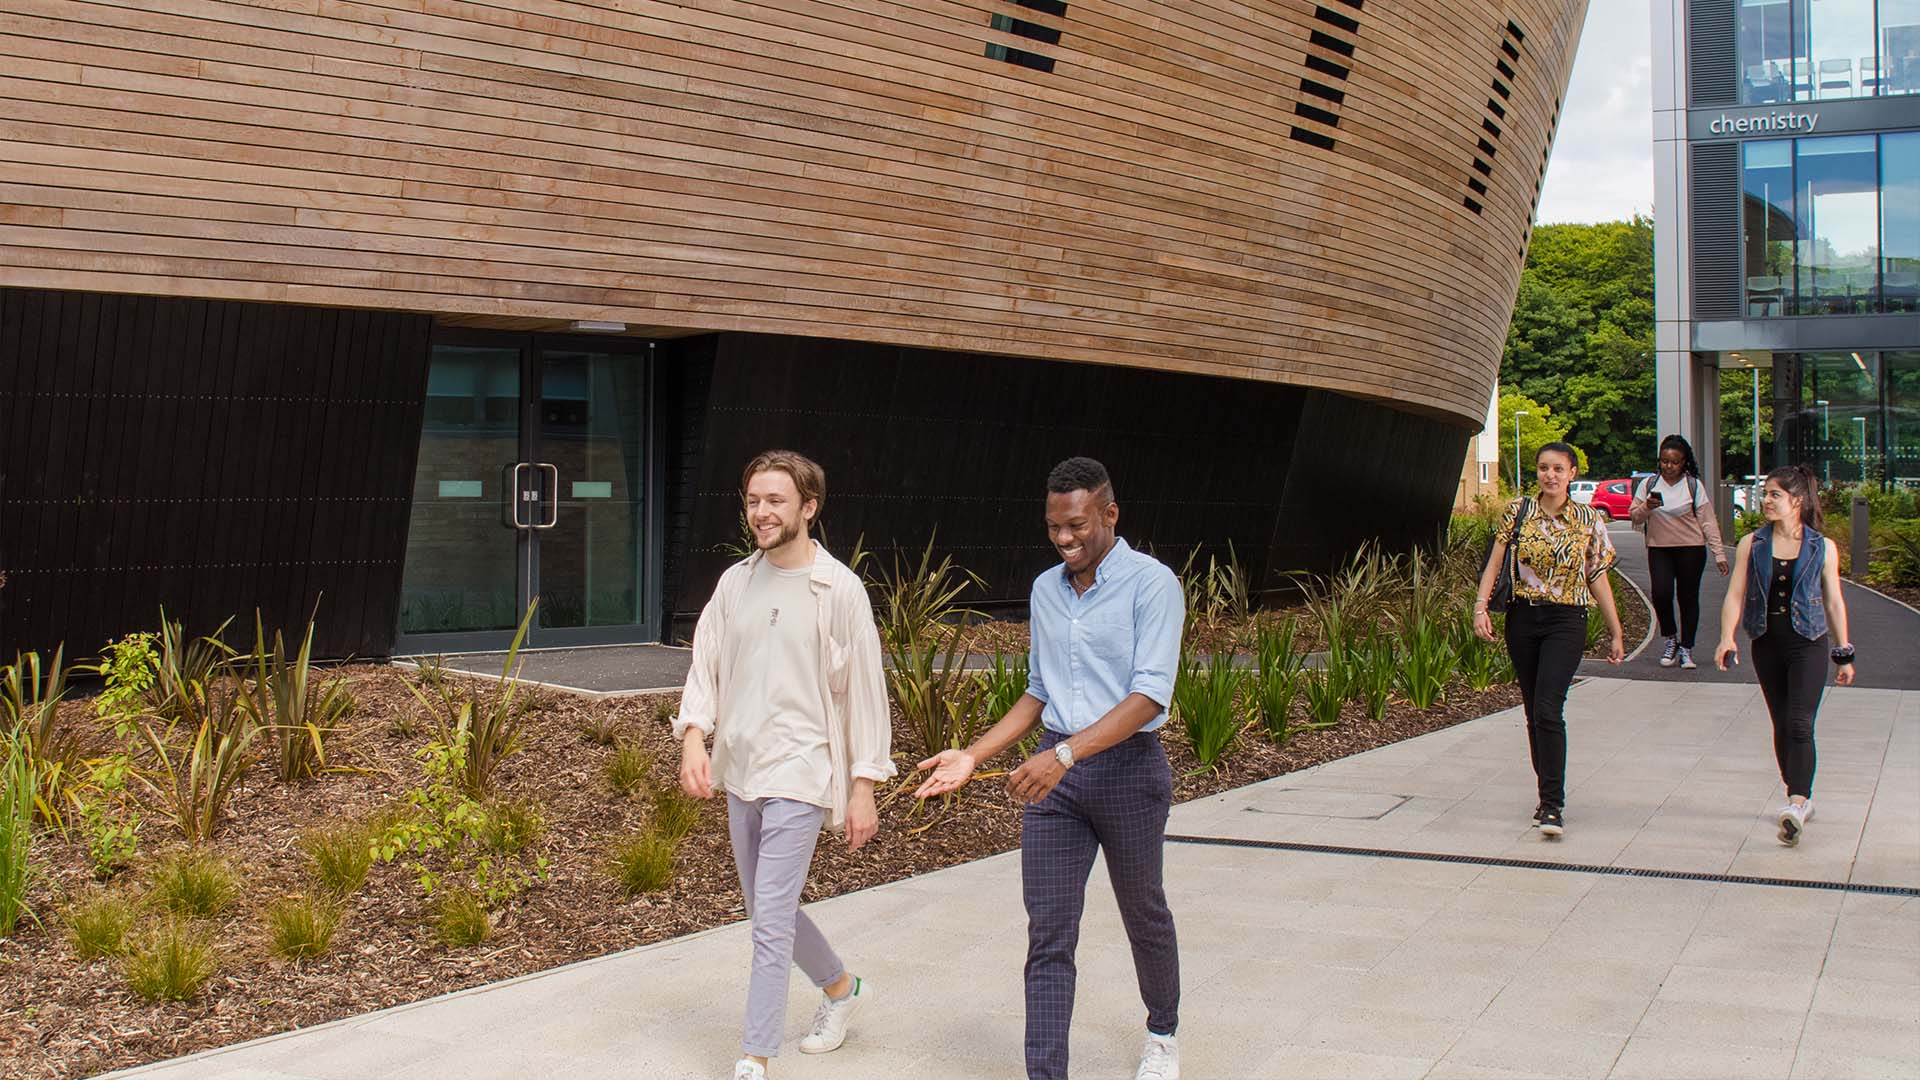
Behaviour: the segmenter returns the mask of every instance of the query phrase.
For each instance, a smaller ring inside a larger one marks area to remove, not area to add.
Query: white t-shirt
[[[830,808],[832,779],[826,696],[820,683],[820,645],[810,568],[782,570],[763,557],[757,564],[727,623],[728,682],[724,688],[715,733],[715,772],[725,790],[743,799],[786,798]]]
[[[1704,513],[1708,508],[1704,486],[1684,473],[1678,484],[1669,484],[1661,477],[1657,476],[1652,479],[1652,485],[1648,494],[1658,493],[1662,498],[1662,504],[1653,509],[1653,513],[1675,517],[1692,514],[1696,501]]]

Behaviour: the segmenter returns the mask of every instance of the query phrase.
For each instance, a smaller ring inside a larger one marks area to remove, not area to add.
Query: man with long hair
[[[862,580],[809,536],[826,494],[821,466],[791,450],[759,454],[744,470],[740,488],[756,551],[726,571],[697,623],[690,670],[673,730],[683,746],[678,778],[684,791],[702,799],[725,793],[734,856],[753,935],[753,960],[740,1058],[733,1080],[762,1080],[781,1046],[790,968],[796,963],[824,993],[801,1051],[827,1053],[842,1045],[852,1013],[873,994],[843,963],[798,904],[822,825],[844,830],[849,850],[859,850],[878,830],[874,787],[896,773],[890,755],[891,719],[884,686],[880,642]]]
[[[1106,468],[1088,457],[1063,460],[1048,476],[1045,512],[1047,533],[1063,563],[1039,575],[1031,594],[1030,678],[1027,691],[999,723],[965,750],[947,750],[920,764],[933,773],[916,791],[923,798],[953,792],[968,782],[979,762],[991,759],[1042,725],[1040,750],[1011,773],[1008,789],[1025,805],[1022,839],[1023,892],[1029,920],[1025,1053],[1029,1080],[1065,1080],[1076,979],[1075,955],[1087,882],[1096,854],[1103,854],[1130,944],[1146,1015],[1146,1041],[1135,1080],[1178,1080],[1179,1060],[1175,1037],[1180,989],[1176,936],[1162,878],[1165,829],[1172,798],[1171,770],[1156,730],[1167,720],[1185,616],[1184,594],[1175,573],[1152,557],[1132,549],[1116,532],[1119,508]]]

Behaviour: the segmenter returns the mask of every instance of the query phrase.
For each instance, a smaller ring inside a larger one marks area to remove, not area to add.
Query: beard
[[[779,531],[771,540],[762,539],[761,534],[755,532],[755,542],[760,550],[765,551],[776,549],[792,542],[800,536],[804,527],[802,520],[801,521],[783,522]]]

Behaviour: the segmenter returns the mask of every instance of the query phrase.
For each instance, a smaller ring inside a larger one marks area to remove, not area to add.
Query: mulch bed
[[[1877,591],[1915,608],[1920,608],[1920,587],[1876,584],[1872,587]]]
[[[325,956],[299,965],[275,958],[268,947],[261,909],[279,897],[311,890],[297,837],[305,828],[371,814],[423,783],[415,753],[429,738],[403,721],[417,710],[395,668],[366,666],[347,669],[360,704],[354,719],[330,746],[330,760],[351,769],[294,785],[278,783],[263,765],[252,769],[211,849],[241,871],[242,894],[229,913],[214,919],[222,968],[198,999],[151,1005],[129,993],[116,961],[80,961],[57,915],[66,904],[94,889],[83,840],[45,833],[36,848],[48,879],[34,898],[47,923],[0,942],[0,1074],[13,1080],[66,1080],[198,1051],[455,991],[658,941],[744,918],[720,803],[708,804],[682,848],[675,882],[663,892],[629,900],[618,892],[606,869],[606,844],[647,820],[648,797],[617,795],[602,773],[613,750],[581,735],[582,722],[602,714],[654,754],[653,779],[671,784],[678,748],[653,712],[660,699],[592,701],[548,693],[531,719],[527,746],[501,769],[505,795],[537,801],[547,825],[534,850],[549,859],[551,877],[506,904],[487,943],[458,951],[440,946],[427,922],[429,903],[403,863],[376,864]],[[881,835],[857,856],[823,837],[804,899],[814,901],[1014,849],[1019,844],[1020,816],[999,780],[972,784],[945,806],[931,805],[914,817],[911,798],[883,799]],[[1337,728],[1302,734],[1283,749],[1253,733],[1242,738],[1216,770],[1200,771],[1172,726],[1166,740],[1184,802],[1483,716],[1518,703],[1517,689],[1507,685],[1478,695],[1457,688],[1444,705],[1423,715],[1398,704],[1383,722],[1372,723],[1353,705]],[[147,859],[175,844],[150,814],[143,827],[141,860],[114,887],[137,885]]]

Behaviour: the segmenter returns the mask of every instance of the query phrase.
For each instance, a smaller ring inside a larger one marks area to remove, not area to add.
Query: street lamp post
[[[1867,439],[1867,421],[1865,415],[1858,415],[1853,418],[1855,422],[1859,424],[1860,444],[1860,482],[1865,483],[1867,476],[1867,458],[1868,454]]]
[[[1823,482],[1830,485],[1831,481],[1830,424],[1830,402],[1826,399],[1816,399],[1814,403],[1822,409],[1823,419],[1821,444],[1823,467]]]
[[[1752,425],[1752,447],[1754,484],[1760,484],[1761,468],[1760,429],[1760,405],[1759,368],[1755,365],[1752,369],[1753,410]]]
[[[1525,410],[1516,410],[1514,414],[1514,438],[1515,448],[1514,471],[1514,491],[1517,496],[1521,489],[1520,473],[1520,417],[1531,414]]]

